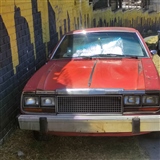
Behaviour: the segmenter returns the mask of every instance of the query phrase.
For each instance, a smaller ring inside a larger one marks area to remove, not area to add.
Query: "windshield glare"
[[[130,56],[143,57],[147,56],[147,55],[143,46],[136,33],[122,32],[92,32],[94,33],[89,33],[83,34],[83,33],[67,35],[64,38],[56,51],[53,57],[53,59],[61,58],[65,58],[90,57],[107,57],[118,56],[125,57],[125,55]]]

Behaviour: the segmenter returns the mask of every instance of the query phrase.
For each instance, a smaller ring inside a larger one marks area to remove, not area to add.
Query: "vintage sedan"
[[[139,32],[133,28],[117,27],[103,27],[99,28],[91,28],[69,32],[63,36],[53,51],[47,63],[43,66],[33,75],[24,88],[21,97],[21,113],[18,118],[20,129],[34,131],[36,138],[42,139],[49,134],[59,135],[84,136],[127,136],[143,134],[151,132],[159,133],[160,129],[160,78],[152,59],[153,54],[157,51],[150,51]]]

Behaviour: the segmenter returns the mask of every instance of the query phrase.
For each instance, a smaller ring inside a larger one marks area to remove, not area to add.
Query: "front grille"
[[[58,105],[57,110],[58,108],[58,113],[122,113],[122,100],[121,96],[58,96],[57,99],[57,103]]]

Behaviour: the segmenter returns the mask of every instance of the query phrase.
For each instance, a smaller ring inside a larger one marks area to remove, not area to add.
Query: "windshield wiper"
[[[76,58],[80,58],[91,59],[97,57],[101,58],[106,57],[115,57],[128,58],[138,59],[138,56],[130,55],[124,55],[116,54],[112,54],[108,53],[110,54],[97,54],[90,56],[83,56],[73,57]]]
[[[130,55],[123,55],[124,57],[129,58],[138,59],[138,56]]]
[[[127,58],[131,58],[138,59],[138,56],[130,55],[126,55],[114,54],[111,53],[107,54],[97,54],[92,56],[94,57],[98,56],[99,57],[119,57],[124,58],[122,57]]]
[[[92,59],[94,57],[92,56],[79,56],[75,57],[72,58],[81,58],[88,59]]]
[[[138,59],[138,56],[130,55],[126,55],[112,54],[107,54],[107,56],[114,57],[128,58]]]
[[[109,57],[122,57],[124,55],[114,54],[95,54],[91,56],[79,56],[75,58],[87,58],[88,59],[89,58],[90,59],[98,57],[98,58]]]
[[[124,55],[114,54],[109,53],[107,54],[96,54],[92,56],[94,57],[122,57]]]

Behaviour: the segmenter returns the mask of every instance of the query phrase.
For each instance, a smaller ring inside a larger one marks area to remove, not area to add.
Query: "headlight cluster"
[[[50,107],[55,106],[55,98],[53,97],[40,97],[36,96],[38,97],[34,96],[36,97],[29,96],[25,96],[24,99],[24,106],[29,107],[29,106],[36,107],[40,106],[45,107]]]
[[[138,96],[124,96],[124,104],[127,105],[140,105],[140,97]]]
[[[41,97],[41,106],[55,106],[55,101],[53,97]]]
[[[38,97],[25,97],[24,100],[24,104],[27,106],[34,105],[36,105],[34,106],[39,105],[39,101]]]
[[[127,95],[125,96],[124,97],[124,105],[126,106],[130,106],[134,105],[138,106],[142,105],[143,106],[149,106],[147,105],[158,106],[159,104],[159,96],[157,95],[147,95],[141,96],[135,95],[137,96],[133,95],[134,96],[130,95],[129,96]]]
[[[142,104],[145,105],[159,105],[159,97],[157,96],[143,96],[142,99]]]

